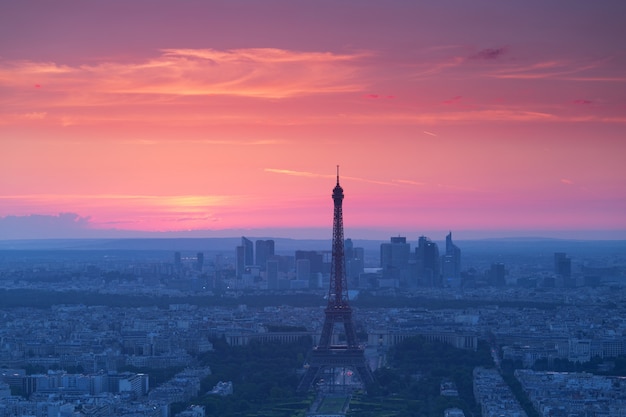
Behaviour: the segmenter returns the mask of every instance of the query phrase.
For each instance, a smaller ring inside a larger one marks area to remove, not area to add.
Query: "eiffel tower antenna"
[[[325,310],[325,318],[319,343],[311,353],[309,366],[298,387],[298,391],[303,392],[309,389],[323,372],[330,371],[333,375],[336,368],[349,368],[355,373],[364,388],[374,382],[373,376],[364,356],[364,349],[358,343],[356,332],[349,303],[345,264],[343,221],[342,204],[344,197],[343,189],[339,182],[339,168],[337,164],[337,182],[332,195],[334,203],[332,252],[331,267],[327,306]],[[333,334],[339,325],[343,325],[345,336],[345,344],[333,344]]]

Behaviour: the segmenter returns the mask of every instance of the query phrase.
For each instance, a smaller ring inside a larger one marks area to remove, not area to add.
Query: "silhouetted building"
[[[452,236],[451,232],[446,237],[446,251],[442,259],[442,271],[443,285],[451,287],[459,287],[461,283],[460,277],[461,265],[461,251],[452,241]]]
[[[442,286],[440,271],[440,261],[438,245],[426,237],[422,235],[418,240],[418,246],[415,251],[416,265],[418,283],[423,286],[430,287],[438,287]]]
[[[236,275],[239,279],[245,272],[246,267],[254,265],[253,250],[253,245],[252,241],[242,236],[241,241],[241,246],[237,246],[236,251]]]
[[[254,265],[254,254],[253,245],[252,241],[244,237],[241,238],[243,249],[244,247],[244,263],[247,267],[248,266]]]
[[[266,264],[269,259],[274,255],[275,248],[275,244],[274,240],[258,240],[255,242],[256,256],[256,265],[260,267],[262,271],[265,270],[267,266]]]
[[[566,253],[560,252],[556,252],[558,253],[554,253],[554,266],[555,274],[564,277],[571,277],[571,258],[567,257]]]
[[[198,252],[197,254],[196,261],[196,268],[198,271],[202,271],[203,270],[204,262],[204,255],[202,252]]]
[[[310,263],[310,272],[314,274],[315,273],[323,273],[325,269],[324,266],[324,256],[321,252],[315,251],[311,251],[297,250],[295,253],[295,258],[296,262],[302,259],[308,259]]]
[[[344,240],[344,252],[346,259],[349,259],[353,257],[353,252],[354,246],[352,240],[349,238]]]
[[[385,280],[396,280],[400,283],[405,286],[409,284],[410,271],[409,267],[410,249],[410,245],[406,241],[406,237],[391,237],[390,242],[381,244],[380,249],[380,265],[382,269],[382,278]]]
[[[554,265],[555,275],[557,276],[557,280],[562,281],[562,286],[566,288],[571,288],[575,287],[575,280],[572,276],[571,263],[571,258],[567,257],[566,253],[560,252],[554,253]]]
[[[488,280],[490,285],[500,287],[506,286],[506,281],[505,277],[506,273],[505,266],[503,263],[493,263],[489,271],[489,276]]]
[[[279,262],[276,260],[269,260],[266,262],[267,268],[266,272],[267,280],[267,288],[270,290],[275,290],[279,289]]]
[[[346,239],[344,244],[346,265],[346,273],[349,285],[354,288],[358,288],[358,281],[359,277],[364,271],[364,248],[358,247],[354,247],[353,243],[351,239]]]
[[[296,262],[296,279],[299,280],[305,280],[310,281],[311,277],[311,273],[310,262],[308,259],[298,259]]]

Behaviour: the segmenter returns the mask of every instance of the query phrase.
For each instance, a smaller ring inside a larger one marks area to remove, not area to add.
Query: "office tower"
[[[174,272],[176,273],[180,273],[182,270],[182,260],[181,253],[179,252],[175,252],[174,255]]]
[[[455,287],[460,287],[461,251],[452,241],[452,234],[450,231],[446,238],[446,250],[445,254],[442,258],[442,274],[444,286]]]
[[[382,269],[382,275],[383,279],[394,279],[405,285],[409,283],[409,279],[410,271],[409,267],[410,249],[410,244],[406,243],[406,238],[398,236],[399,237],[391,237],[390,242],[381,244],[380,249],[380,265]]]
[[[489,284],[498,287],[502,287],[506,285],[506,281],[505,277],[506,273],[505,266],[503,263],[495,263],[491,265],[489,273]]]
[[[267,268],[266,274],[267,278],[267,288],[270,290],[275,290],[279,289],[279,262],[276,260],[269,260],[266,262]]]
[[[572,278],[571,263],[571,258],[567,257],[566,253],[558,252],[554,254],[554,270],[556,275],[558,279],[562,280],[563,284],[562,286],[568,288],[572,288],[576,286],[575,279]]]
[[[345,240],[344,247],[344,251],[346,266],[346,274],[349,286],[356,289],[359,285],[358,281],[359,277],[364,271],[364,249],[359,247],[354,247],[353,241],[349,238]]]
[[[250,266],[254,265],[253,246],[253,242],[245,237],[242,237],[241,240],[244,250],[243,255],[244,253],[244,262],[245,266]]]
[[[241,278],[245,271],[246,267],[254,265],[253,250],[253,245],[252,241],[242,236],[241,241],[241,245],[236,247],[236,277]]]
[[[241,279],[241,277],[245,271],[245,260],[244,247],[240,245],[236,247],[236,251],[235,260],[236,258],[235,269],[236,277]]]
[[[311,251],[297,250],[295,253],[295,258],[296,262],[302,259],[308,259],[310,263],[310,267],[311,273],[323,273],[325,269],[324,266],[324,257],[322,253],[317,251]]]
[[[319,343],[311,352],[309,366],[298,387],[298,391],[303,392],[307,390],[315,383],[315,379],[325,371],[329,371],[332,381],[328,381],[328,389],[333,390],[339,388],[335,384],[334,378],[336,371],[346,368],[351,369],[360,380],[365,389],[374,381],[373,376],[364,356],[364,350],[358,343],[352,316],[352,310],[349,304],[347,282],[345,272],[345,261],[343,231],[342,201],[344,197],[343,190],[339,183],[339,176],[337,172],[337,182],[332,195],[334,205],[332,252],[330,282],[328,294],[328,302],[325,312],[325,318]],[[333,336],[341,325],[343,325],[345,344],[335,345]]]
[[[554,268],[555,274],[564,277],[571,277],[571,258],[567,257],[566,253],[560,252],[556,252],[558,253],[554,253]]]
[[[426,237],[422,235],[418,240],[418,246],[415,251],[417,275],[418,282],[423,286],[432,287],[437,287],[442,286],[440,271],[440,262],[438,245]]]
[[[274,256],[275,244],[274,240],[257,240],[255,243],[256,256],[255,261],[255,265],[259,266],[263,272],[266,268],[266,264],[269,259]]]
[[[350,238],[346,239],[345,238],[344,247],[344,252],[346,260],[348,259],[352,259],[354,256],[353,249],[354,251],[354,246],[352,241]]]
[[[311,277],[311,273],[310,262],[308,259],[300,259],[296,261],[296,279],[299,280],[305,280],[309,281]]]
[[[198,252],[197,254],[196,261],[196,268],[198,271],[202,271],[203,270],[204,260],[204,255],[202,252]]]

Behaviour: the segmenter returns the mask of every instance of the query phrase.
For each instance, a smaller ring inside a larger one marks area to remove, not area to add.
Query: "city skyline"
[[[535,236],[580,239],[626,239],[626,170],[622,161],[626,151],[626,55],[620,42],[626,35],[622,20],[626,5],[615,0],[596,5],[585,1],[529,2],[510,4],[487,2],[330,2],[187,2],[182,6],[163,1],[46,3],[25,1],[0,3],[0,239],[131,237],[221,237],[225,236],[331,238],[329,209],[336,165],[341,165],[346,237],[380,239],[401,235],[415,241],[422,234],[440,241],[451,229],[456,239]]]

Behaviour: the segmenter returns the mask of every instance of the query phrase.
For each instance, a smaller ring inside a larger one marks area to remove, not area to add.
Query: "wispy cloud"
[[[500,57],[507,52],[507,47],[500,47],[498,48],[488,48],[481,50],[478,52],[469,56],[469,59],[480,60],[494,60]]]
[[[427,189],[431,192],[437,190],[443,191],[464,192],[470,192],[472,193],[480,191],[476,188],[472,187],[460,186],[448,184],[436,183],[431,183],[419,181],[403,179],[394,179],[393,182],[397,184]]]
[[[192,139],[182,138],[183,139],[176,138],[176,143],[183,144],[199,144],[219,146],[256,147],[281,145],[287,142],[285,140],[275,139],[263,139],[259,140],[239,139],[198,139],[190,138]],[[164,142],[171,142],[173,139],[146,139],[139,138],[135,139],[125,139],[120,142],[131,145],[139,145],[152,146]]]
[[[610,73],[610,69],[604,67],[607,62],[603,61],[583,62],[578,62],[567,60],[546,60],[524,65],[511,64],[486,74],[486,76],[503,79],[525,79],[527,80],[556,78],[562,81],[626,81],[626,77],[621,75],[617,76]]]
[[[398,179],[393,181],[400,184],[403,184],[415,186],[423,186],[427,184],[424,182],[415,181],[411,180]]]
[[[265,168],[264,171],[267,172],[286,175],[303,177],[318,178],[334,178],[334,175],[326,174],[312,173],[314,172],[299,171],[283,169]]]
[[[425,64],[420,64],[416,70],[411,74],[413,78],[428,78],[435,75],[439,74],[447,70],[458,67],[463,64],[466,60],[466,58],[455,56],[456,57],[451,57]]]
[[[336,178],[336,175],[326,174],[322,174],[304,171],[299,171],[283,169],[265,168],[263,171],[277,174],[313,178]],[[364,178],[348,176],[341,175],[341,180],[346,180],[363,182],[381,185],[397,185],[392,182],[385,181],[375,180]]]
[[[459,103],[462,99],[464,97],[460,96],[456,96],[449,99],[442,101],[442,104],[449,105],[451,105]]]
[[[142,62],[106,62],[71,66],[48,62],[43,63],[26,61],[11,62],[0,65],[0,85],[13,89],[20,89],[25,85],[37,84],[46,87],[37,89],[37,93],[63,93],[61,104],[74,103],[97,105],[101,100],[105,102],[114,94],[139,94],[181,96],[217,95],[265,98],[283,98],[301,95],[359,91],[361,86],[354,76],[356,68],[352,63],[367,55],[363,53],[347,54],[337,54],[326,52],[305,52],[266,48],[218,51],[211,49],[166,49],[158,56]],[[92,97],[106,93],[109,97]],[[40,99],[45,99],[46,95],[40,95]]]

